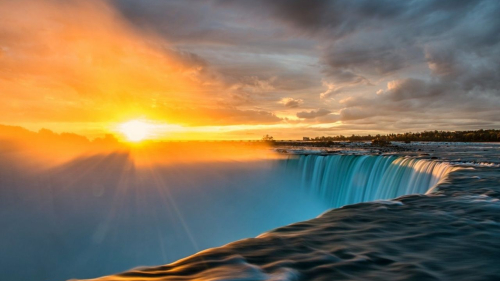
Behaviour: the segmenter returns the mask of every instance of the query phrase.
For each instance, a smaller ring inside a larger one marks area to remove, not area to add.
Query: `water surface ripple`
[[[444,151],[438,157],[450,161],[455,159],[455,165],[464,167],[452,172],[446,181],[442,182],[429,194],[404,195],[392,200],[358,203],[331,210],[314,219],[275,229],[255,238],[245,239],[217,248],[206,250],[168,265],[132,270],[121,274],[103,277],[95,280],[272,280],[472,280],[500,280],[500,239],[500,173],[497,144],[484,150],[485,145],[476,147],[476,157],[471,157],[462,150],[471,148],[465,146]],[[471,161],[478,165],[470,165]]]

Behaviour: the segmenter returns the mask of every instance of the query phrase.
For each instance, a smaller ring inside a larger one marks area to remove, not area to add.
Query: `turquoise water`
[[[500,144],[470,144],[450,145],[437,143],[417,146],[422,152],[411,158],[399,156],[365,156],[339,155],[335,156],[303,155],[283,163],[289,173],[282,174],[296,183],[300,190],[304,190],[329,206],[343,206],[326,212],[317,218],[296,223],[266,232],[253,239],[246,239],[198,253],[174,263],[131,271],[96,279],[100,281],[147,280],[154,278],[164,280],[306,280],[310,281],[329,280],[464,280],[500,280],[500,242],[498,238],[500,231]],[[405,195],[389,200],[370,201],[418,190],[420,194]],[[368,202],[344,205],[359,200]],[[423,188],[434,184],[430,191]]]
[[[424,193],[437,184],[456,168],[448,163],[407,157],[393,156],[345,155],[322,156],[318,155],[299,155],[301,156],[289,158],[286,164],[289,172],[301,174],[302,187],[315,193],[331,207],[338,207],[349,204],[392,198],[407,194]]]
[[[217,273],[238,280],[319,280],[344,277],[363,273],[365,278],[371,280],[378,274],[386,280],[396,280],[397,272],[406,272],[400,280],[460,280],[459,268],[467,264],[471,271],[483,270],[485,277],[496,273],[489,261],[498,260],[499,245],[496,238],[499,230],[498,206],[499,146],[492,144],[451,146],[425,144],[413,155],[389,155],[383,156],[361,155],[306,155],[292,156],[287,159],[246,162],[220,162],[161,166],[144,169],[135,166],[127,154],[100,155],[79,159],[40,173],[27,171],[12,158],[0,158],[0,223],[3,227],[0,243],[3,253],[0,257],[0,271],[8,280],[64,280],[72,278],[90,278],[122,271],[138,266],[151,266],[169,263],[211,247],[217,247],[240,239],[252,237],[278,227],[294,224],[236,244],[206,251],[182,261],[182,271],[176,263],[154,270],[165,280],[179,280],[181,272],[184,277],[217,280]],[[207,261],[214,261],[200,268],[199,254]],[[317,219],[308,221],[331,208],[336,208]],[[453,257],[459,257],[465,262],[455,264]],[[138,272],[136,280],[143,280],[143,275]]]

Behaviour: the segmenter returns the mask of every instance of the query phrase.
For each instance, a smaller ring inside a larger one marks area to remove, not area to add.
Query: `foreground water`
[[[497,280],[500,274],[495,263],[500,259],[500,243],[496,238],[500,233],[500,194],[499,146],[494,144],[472,144],[466,145],[422,144],[420,156],[331,156],[305,155],[290,159],[244,163],[217,163],[157,168],[149,171],[133,168],[125,155],[118,154],[96,159],[85,159],[56,169],[43,178],[13,177],[16,169],[4,163],[3,171],[10,167],[8,177],[1,177],[3,186],[16,186],[16,192],[2,191],[2,223],[7,229],[2,235],[2,270],[10,280],[62,280],[73,277],[88,278],[123,270],[140,265],[156,265],[170,262],[201,250],[259,234],[276,227],[312,218],[330,208],[359,202],[394,198],[398,199],[348,205],[325,213],[318,218],[294,224],[224,246],[207,250],[169,265],[134,270],[119,275],[103,277],[103,280],[404,280]],[[36,188],[40,185],[49,186],[49,190]]]
[[[480,172],[476,170],[465,170],[455,173],[451,182],[440,185],[439,191],[426,195],[407,195],[394,200],[350,205],[327,212],[318,218],[274,230],[255,238],[239,241],[222,247],[209,250],[165,266],[134,270],[115,276],[104,277],[98,280],[498,280],[500,276],[498,264],[500,257],[500,243],[498,239],[500,232],[500,194],[497,168],[486,168]],[[480,174],[481,179],[474,178]]]

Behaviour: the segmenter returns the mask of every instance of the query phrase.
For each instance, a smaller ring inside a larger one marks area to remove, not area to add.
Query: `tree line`
[[[375,135],[357,135],[345,136],[341,135],[337,136],[325,136],[310,138],[311,141],[319,141],[323,142],[334,141],[370,141],[374,140],[389,141],[401,141],[405,142],[416,141],[425,141],[448,142],[500,142],[500,130],[490,129],[485,130],[483,129],[473,131],[427,131],[415,133],[411,132],[395,134],[389,134],[383,135],[379,134]]]

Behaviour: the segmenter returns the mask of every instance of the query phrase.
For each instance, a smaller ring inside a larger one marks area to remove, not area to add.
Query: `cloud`
[[[202,111],[203,115],[191,122],[190,125],[222,125],[245,124],[271,124],[280,122],[282,119],[278,117],[273,113],[267,111],[261,110],[242,110],[234,108],[221,108],[219,109],[209,109]],[[207,116],[208,120],[202,121],[203,116]]]
[[[331,113],[323,116],[317,117],[316,120],[317,122],[322,124],[335,123],[341,120],[341,116],[339,114],[335,114]]]
[[[304,101],[301,99],[288,98],[290,97],[286,98],[284,98],[279,101],[279,103],[284,105],[285,107],[292,108],[296,108],[300,106]]]
[[[305,42],[316,42],[318,64],[316,77],[327,89],[312,92],[312,87],[320,88],[314,83],[304,90],[310,93],[320,93],[319,100],[312,94],[300,96],[304,103],[313,104],[327,111],[340,111],[339,118],[348,123],[354,120],[392,118],[396,120],[400,111],[411,111],[415,118],[427,119],[423,112],[447,110],[450,123],[466,106],[470,111],[479,110],[484,107],[481,103],[489,101],[495,104],[498,97],[499,51],[499,42],[500,20],[495,16],[500,10],[500,5],[492,1],[399,1],[308,1],[302,0],[280,1],[260,1],[256,3],[221,1],[206,2],[192,10],[196,12],[203,7],[206,12],[197,20],[211,23],[210,27],[223,25],[212,17],[224,11],[243,19],[239,30],[264,23],[268,25],[270,30],[281,35],[277,41],[271,38],[264,43],[249,44],[249,38],[239,38],[235,29],[227,28],[226,35],[221,37],[218,29],[212,29],[203,40],[234,46],[258,46],[260,52],[274,52],[272,44],[284,38],[304,38]],[[243,66],[237,66],[223,74],[226,78],[233,77],[239,87],[237,95],[246,99],[247,104],[258,106],[270,101],[264,95],[271,95],[282,104],[291,94],[290,80],[283,82],[283,70],[275,69],[268,74],[264,63],[246,73],[242,72]],[[263,91],[255,84],[247,83],[253,71],[267,74],[260,77],[261,81],[274,77],[273,87]],[[316,111],[302,111],[296,115],[303,119],[315,119]],[[270,34],[263,31],[246,36],[261,39]],[[196,20],[181,28],[196,28]],[[287,46],[285,50],[292,50],[295,43]],[[190,9],[181,7],[181,14]],[[302,53],[304,49],[298,48],[294,52]],[[290,102],[289,106],[297,106],[296,102]],[[146,13],[141,18],[147,22]],[[226,15],[223,20],[232,21]],[[278,89],[285,90],[272,93]],[[256,96],[257,91],[263,95]]]
[[[57,1],[23,1],[3,1],[0,5],[0,17],[6,21],[0,28],[0,44],[6,51],[0,62],[0,85],[2,109],[7,110],[12,116],[3,116],[2,122],[14,118],[18,121],[35,121],[22,119],[33,114],[45,115],[48,121],[72,120],[91,121],[84,117],[98,112],[95,118],[113,118],[128,110],[148,107],[153,99],[160,99],[164,102],[192,101],[197,96],[198,86],[189,73],[190,67],[175,53],[159,48],[157,44],[164,43],[161,39],[147,34],[136,34],[109,5],[102,1],[69,1],[64,3]],[[69,111],[70,108],[89,113],[77,116]],[[66,111],[69,115],[61,116],[60,111]],[[32,109],[40,112],[33,113]]]
[[[6,113],[0,117],[0,122],[9,123],[63,122],[94,123],[120,122],[130,119],[141,117],[183,124],[209,125],[222,124],[229,125],[269,123],[282,121],[274,113],[256,107],[254,101],[259,99],[256,95],[278,90],[274,84],[278,80],[273,74],[262,77],[238,69],[232,73],[241,72],[234,82],[213,68],[209,61],[195,52],[177,46],[169,42],[166,37],[131,25],[130,18],[126,18],[114,5],[119,5],[121,1],[90,1],[76,0],[64,2],[45,0],[17,0],[0,2],[0,17],[6,21],[0,28],[0,93],[0,110]],[[231,96],[236,98],[233,102],[246,108],[235,108],[233,103],[221,104]],[[194,9],[176,3],[178,7],[188,11]]]
[[[373,116],[373,112],[369,112],[365,109],[361,107],[348,107],[350,108],[345,108],[341,110],[340,115],[340,120],[345,121],[357,120],[362,119]]]
[[[500,102],[500,5],[497,1],[479,0],[468,1],[438,0],[423,1],[357,0],[347,1],[309,0],[241,1],[213,0],[173,1],[151,0],[82,1],[23,0],[0,2],[0,17],[5,21],[0,27],[0,108],[3,113],[0,122],[89,122],[114,121],[141,116],[186,124],[268,124],[283,122],[275,113],[306,105],[317,110],[297,112],[300,122],[314,124],[339,120],[344,124],[367,125],[385,131],[393,123],[424,127],[445,122],[466,128],[482,123],[500,125],[493,112]],[[400,121],[402,114],[415,123]]]
[[[243,125],[272,124],[278,123],[282,121],[282,119],[276,116],[274,113],[259,109],[241,109],[234,107],[227,106],[211,107],[180,107],[162,106],[156,111],[157,115],[153,116],[155,120],[168,120],[168,123],[177,124],[188,126]]]
[[[341,92],[344,87],[342,86],[338,86],[338,84],[330,82],[324,80],[323,82],[323,86],[326,86],[327,88],[324,92],[320,93],[320,99],[326,99],[331,98],[341,93]]]
[[[331,113],[332,112],[326,109],[317,109],[319,110],[305,111],[299,112],[295,115],[299,118],[307,119],[311,119],[319,117],[324,116]]]
[[[408,79],[403,79],[391,81],[387,84],[387,94],[392,100],[397,101],[411,99],[420,99],[429,98],[436,99],[450,87],[443,87],[443,85],[439,83],[428,82],[418,79],[410,78],[406,78]]]
[[[321,98],[335,97],[340,107],[340,117],[343,122],[351,123],[357,120],[371,120],[376,124],[378,119],[380,129],[384,131],[384,120],[399,120],[402,113],[421,124],[418,120],[432,124],[438,122],[431,116],[438,116],[450,124],[478,124],[471,120],[495,121],[490,115],[500,103],[499,80],[494,78],[500,76],[500,38],[494,34],[500,32],[499,4],[493,1],[430,1],[420,2],[402,1],[398,2],[390,1],[377,2],[360,0],[350,1],[275,1],[267,6],[278,19],[286,23],[299,34],[304,34],[319,41],[322,53],[320,60],[324,67],[325,81],[331,85],[321,94]],[[462,120],[466,115],[470,122]],[[386,83],[388,88],[380,90]]]
[[[345,1],[314,1],[295,0],[291,1],[274,1],[261,5],[254,5],[256,9],[264,10],[266,6],[274,16],[296,29],[306,33],[324,43],[323,62],[327,68],[326,73],[338,82],[358,83],[370,76],[387,75],[427,60],[433,61],[436,67],[436,74],[452,71],[452,67],[461,60],[448,61],[454,57],[453,53],[462,51],[473,52],[480,56],[493,58],[499,40],[497,35],[500,30],[500,20],[496,15],[500,10],[500,5],[492,1],[426,1],[417,2],[407,1],[380,1],[376,2],[363,0]],[[427,45],[450,40],[442,49],[440,56],[424,54]],[[437,65],[438,60],[442,63]]]

